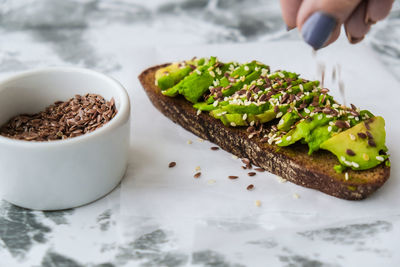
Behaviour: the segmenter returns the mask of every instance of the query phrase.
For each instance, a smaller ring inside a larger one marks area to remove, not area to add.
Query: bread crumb
[[[256,200],[255,203],[256,206],[259,207],[261,206],[261,201],[260,200]]]
[[[199,167],[198,165],[196,168],[195,166],[195,171],[200,171],[201,169],[200,165]]]
[[[207,184],[211,185],[216,183],[216,180],[212,179],[211,179],[207,181]]]
[[[293,198],[298,199],[301,197],[296,193],[294,195],[293,193]]]
[[[192,144],[193,143],[192,140],[188,140],[187,143],[188,144]]]

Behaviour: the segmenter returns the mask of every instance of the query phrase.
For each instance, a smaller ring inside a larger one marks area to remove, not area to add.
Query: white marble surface
[[[187,206],[177,206],[174,217],[160,218],[160,213],[155,214],[151,209],[141,210],[159,198],[151,198],[160,191],[155,188],[168,188],[159,177],[135,176],[143,165],[154,163],[154,168],[165,168],[164,158],[145,150],[145,137],[163,138],[160,132],[154,132],[144,121],[154,121],[161,124],[158,129],[176,131],[176,136],[164,141],[186,145],[187,139],[193,139],[195,150],[205,156],[216,157],[209,144],[197,142],[195,137],[176,127],[157,112],[144,97],[136,77],[146,67],[186,55],[205,54],[221,51],[221,44],[252,43],[239,46],[227,45],[232,53],[220,52],[224,56],[239,60],[249,60],[259,56],[274,68],[280,67],[276,57],[269,61],[262,47],[286,46],[290,48],[301,44],[296,30],[286,34],[276,1],[189,0],[175,1],[106,1],[94,0],[68,1],[34,0],[0,0],[0,79],[22,70],[55,65],[81,66],[102,71],[115,77],[126,86],[133,100],[133,129],[131,155],[132,163],[121,186],[99,201],[77,209],[58,212],[34,212],[18,208],[3,201],[0,207],[0,266],[248,266],[262,266],[268,263],[272,266],[399,266],[400,214],[396,200],[397,177],[393,177],[358,213],[310,227],[299,220],[299,226],[293,226],[299,214],[286,214],[282,216],[264,216],[265,220],[257,221],[231,216],[195,220],[178,212],[180,207],[187,210]],[[319,55],[321,60],[325,57],[337,57],[344,69],[348,68],[344,80],[349,85],[346,98],[385,116],[395,123],[394,109],[383,105],[375,105],[373,100],[387,90],[395,95],[395,85],[400,76],[400,10],[397,4],[389,19],[376,27],[360,48],[349,48],[343,40]],[[281,185],[274,179],[262,178],[257,174],[257,188],[268,191],[272,185],[282,197],[294,203],[293,208],[311,207],[306,203],[329,203],[333,206],[342,201],[286,183]],[[282,62],[293,62],[292,67],[309,76],[314,73],[315,63],[308,53],[292,58],[285,58]],[[376,86],[376,74],[385,78],[382,87],[366,88],[363,96],[349,90],[354,84],[352,77],[369,79]],[[221,172],[205,161],[202,167],[205,171],[197,189],[207,193],[207,172],[216,176]],[[249,202],[249,210],[254,212],[253,196],[231,183],[228,188]],[[223,151],[218,151],[220,160],[236,173],[240,164]],[[387,206],[369,207],[388,195]],[[342,62],[346,57],[346,51],[351,51],[355,60],[351,62]],[[354,70],[361,61],[367,64],[361,73]],[[391,127],[388,133],[398,135],[398,128]],[[219,189],[224,183],[218,175],[216,185]],[[185,183],[193,188],[191,173]],[[236,54],[247,46],[251,51]],[[293,193],[299,193],[300,199],[292,199]],[[220,201],[230,197],[218,194]],[[389,147],[396,145],[393,135]],[[175,181],[185,178],[177,174]],[[384,212],[375,210],[384,207]],[[193,161],[193,168],[198,165]]]

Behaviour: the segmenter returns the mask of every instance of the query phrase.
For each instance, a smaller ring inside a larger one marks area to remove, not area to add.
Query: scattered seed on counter
[[[253,184],[249,184],[251,185],[248,185],[246,189],[249,190],[253,190],[254,189],[254,185]]]
[[[253,170],[260,172],[265,172],[265,169],[261,168],[256,168]]]
[[[210,148],[210,149],[215,151],[220,149],[219,148],[219,147],[214,146]]]
[[[204,139],[200,138],[196,139],[200,142],[204,142]]]
[[[234,176],[232,175],[227,177],[230,179],[237,179],[238,177],[239,176]]]
[[[256,174],[256,172],[250,172],[249,171],[248,176],[255,176]]]
[[[201,176],[201,172],[196,172],[198,173],[194,174],[194,178],[199,178]]]
[[[207,181],[207,184],[211,185],[216,183],[216,180],[212,179],[211,179]]]
[[[201,167],[200,166],[196,166],[195,169],[195,171],[200,171],[201,169]]]
[[[188,144],[192,144],[193,143],[192,140],[188,140],[187,143]]]
[[[260,200],[256,200],[255,202],[255,206],[260,207],[261,205],[261,201]]]
[[[293,193],[293,198],[298,199],[301,197],[296,193],[294,195]]]
[[[170,162],[168,166],[170,167],[168,168],[172,168],[176,166],[176,162]]]

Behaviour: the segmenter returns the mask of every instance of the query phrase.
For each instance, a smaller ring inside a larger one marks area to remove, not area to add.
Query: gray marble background
[[[192,45],[220,43],[259,42],[286,40],[298,40],[297,31],[286,33],[277,1],[271,0],[164,0],[145,1],[133,0],[0,0],[0,78],[15,72],[43,66],[56,65],[69,65],[85,67],[112,74],[124,68],[108,44],[116,42],[147,46],[159,44],[170,45]],[[118,228],[119,200],[120,189],[116,189],[108,196],[88,206],[60,212],[39,212],[22,209],[4,202],[0,202],[0,266],[184,266],[188,265],[203,266],[243,266],[212,250],[197,251],[190,255],[163,250],[162,245],[169,242],[169,233],[159,229],[137,237],[121,245]],[[398,232],[400,216],[394,216],[386,219],[364,222],[295,234],[310,244],[316,239],[327,245],[353,246],[387,260],[398,249],[385,247],[382,237]],[[373,49],[396,78],[400,80],[400,6],[398,0],[389,18],[375,26],[365,40]],[[282,266],[341,266],[339,257],[334,261],[321,261],[318,257],[310,258],[283,247],[277,257]],[[275,240],[258,240],[256,245],[268,248],[279,246]],[[375,242],[381,244],[368,252],[369,245]]]

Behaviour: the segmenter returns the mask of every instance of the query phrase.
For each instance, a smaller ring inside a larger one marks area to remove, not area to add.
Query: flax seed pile
[[[48,141],[64,139],[75,137],[91,132],[101,127],[115,117],[117,111],[114,99],[107,101],[101,96],[96,94],[87,94],[83,96],[77,95],[66,102],[58,101],[46,108],[45,111],[35,114],[23,114],[13,117],[4,125],[0,127],[0,135],[15,139],[30,141]]]

